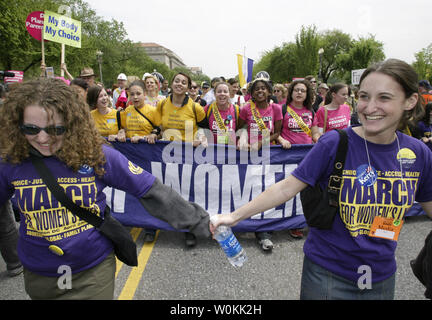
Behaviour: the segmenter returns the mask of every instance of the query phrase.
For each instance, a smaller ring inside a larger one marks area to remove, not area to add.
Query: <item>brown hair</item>
[[[312,104],[314,100],[314,93],[311,85],[309,81],[304,79],[297,79],[299,80],[295,80],[288,86],[287,100],[286,104],[289,105],[292,101],[292,94],[294,90],[294,87],[298,84],[302,84],[306,86],[307,90],[306,98],[303,104],[308,110],[312,111]]]
[[[26,106],[36,105],[45,109],[52,119],[55,110],[62,117],[66,130],[64,134],[62,147],[54,154],[69,167],[76,171],[84,165],[93,167],[97,175],[102,176],[105,172],[103,166],[105,162],[105,158],[102,147],[105,142],[96,128],[87,105],[78,93],[59,79],[42,79],[22,83],[11,91],[3,107],[4,111],[0,113],[0,123],[2,127],[0,134],[0,155],[3,160],[15,164],[23,162],[29,155],[30,146],[24,135],[19,128],[23,123],[23,116]]]
[[[360,79],[360,87],[363,80],[371,73],[376,72],[384,74],[394,79],[403,89],[406,99],[410,98],[415,93],[419,94],[418,83],[418,75],[412,66],[401,60],[395,59],[389,59],[374,65],[365,70]],[[421,103],[420,96],[414,108],[404,111],[404,112],[399,124],[399,130],[403,129],[411,122],[416,123],[423,117],[424,109]]]
[[[340,92],[338,91],[346,87],[349,89],[349,87],[347,84],[343,83],[338,83],[331,85],[325,97],[325,101],[324,104],[327,105],[331,103],[333,99],[332,93],[338,94],[336,93]]]
[[[87,96],[87,102],[90,107],[91,111],[92,110],[97,108],[97,102],[100,94],[102,90],[106,90],[102,87],[97,85],[93,85],[88,89]]]

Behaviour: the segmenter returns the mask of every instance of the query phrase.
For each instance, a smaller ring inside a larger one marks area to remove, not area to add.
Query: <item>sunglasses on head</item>
[[[35,125],[25,124],[24,124],[20,126],[21,132],[26,135],[35,135],[39,134],[41,130],[45,131],[46,133],[50,135],[54,135],[58,136],[64,134],[66,130],[67,129],[63,126],[50,126],[43,128],[39,127]]]

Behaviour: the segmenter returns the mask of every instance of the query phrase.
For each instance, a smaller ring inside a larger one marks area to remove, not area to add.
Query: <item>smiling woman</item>
[[[21,83],[11,90],[4,106],[8,111],[0,114],[0,123],[3,129],[0,133],[0,207],[15,195],[21,217],[18,256],[24,268],[24,279],[26,292],[33,299],[112,299],[114,292],[114,279],[116,264],[112,242],[97,228],[85,220],[77,219],[76,215],[55,198],[37,172],[30,158],[35,157],[44,162],[56,181],[60,182],[69,199],[104,219],[109,212],[103,190],[107,186],[125,191],[139,198],[143,207],[151,214],[169,223],[176,229],[188,229],[196,235],[208,236],[209,216],[201,207],[188,202],[149,173],[135,165],[116,150],[108,145],[95,127],[87,105],[78,93],[60,80],[45,79]],[[66,276],[73,286],[66,288],[58,285]],[[63,271],[65,267],[68,271],[65,275]]]
[[[339,210],[330,229],[326,230],[311,227],[304,246],[304,256],[300,299],[366,299],[381,300],[394,298],[396,265],[395,253],[404,215],[416,201],[421,204],[425,212],[432,218],[432,153],[424,143],[397,130],[409,119],[416,118],[421,114],[422,106],[418,99],[417,74],[411,66],[403,61],[391,59],[367,69],[363,74],[360,83],[358,111],[362,126],[344,128],[348,138],[348,146],[339,198]],[[309,185],[323,187],[329,185],[339,141],[339,133],[333,130],[321,137],[290,176],[267,189],[260,195],[230,214],[220,214],[211,226],[212,231],[220,224],[233,226],[242,220],[275,207],[290,200]],[[369,285],[365,287],[366,280]]]

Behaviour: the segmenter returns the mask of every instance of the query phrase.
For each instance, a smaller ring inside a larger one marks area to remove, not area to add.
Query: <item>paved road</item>
[[[293,240],[285,230],[274,233],[275,248],[271,254],[264,253],[258,248],[253,233],[241,233],[236,235],[247,252],[248,262],[239,270],[232,268],[214,240],[201,241],[193,250],[185,248],[183,234],[161,230],[153,246],[143,245],[142,232],[137,240],[142,261],[139,268],[121,267],[116,278],[116,299],[151,300],[298,300],[299,293],[304,240]],[[424,288],[412,274],[408,261],[415,257],[422,246],[425,238],[432,228],[432,221],[424,216],[408,218],[403,228],[396,254],[398,265],[395,300],[424,300]],[[14,278],[7,277],[5,263],[0,258],[0,300],[12,299],[16,300],[29,299],[24,290],[22,275]],[[148,263],[144,261],[149,253]]]

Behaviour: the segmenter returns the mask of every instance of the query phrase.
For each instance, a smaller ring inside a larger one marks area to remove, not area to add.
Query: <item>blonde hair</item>
[[[19,85],[11,91],[3,106],[4,110],[0,114],[0,123],[2,127],[0,134],[0,155],[3,161],[18,164],[24,161],[29,155],[30,146],[24,134],[20,131],[20,127],[23,123],[23,116],[26,106],[36,105],[45,109],[52,119],[55,110],[62,117],[66,130],[64,134],[62,146],[54,155],[76,172],[84,165],[93,167],[97,175],[102,176],[105,172],[103,166],[106,162],[102,147],[105,142],[96,128],[87,105],[75,90],[67,85],[62,80],[48,78],[26,82]]]

